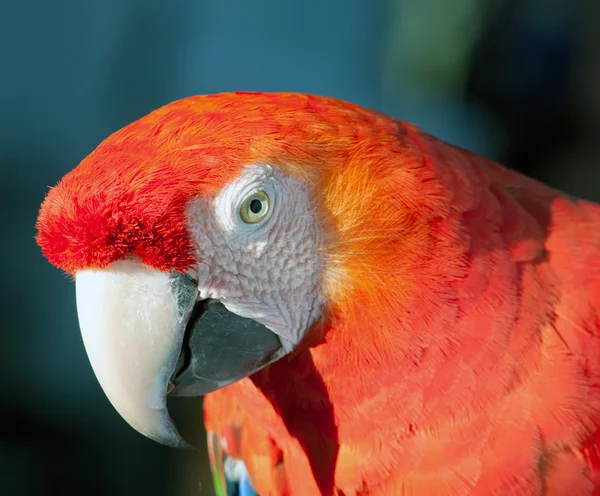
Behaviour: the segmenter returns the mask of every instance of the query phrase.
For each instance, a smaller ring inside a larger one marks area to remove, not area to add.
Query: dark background
[[[600,4],[597,0],[304,0],[300,2],[277,0],[88,0],[0,0],[0,218],[2,255],[0,373],[0,495],[137,494],[152,495],[191,494],[212,494],[204,452],[193,454],[165,448],[139,435],[116,414],[103,394],[88,363],[77,326],[73,282],[43,259],[34,241],[36,213],[46,191],[111,132],[163,104],[187,95],[234,90],[299,91],[334,96],[362,104],[414,123],[441,138],[500,161],[566,191],[591,199],[600,200],[600,41],[598,31]],[[179,400],[179,418],[201,443],[201,402]]]

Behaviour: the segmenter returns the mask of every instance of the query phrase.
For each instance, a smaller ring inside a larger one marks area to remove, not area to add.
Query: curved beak
[[[121,261],[101,270],[83,270],[76,274],[77,311],[85,349],[101,386],[113,406],[132,427],[153,440],[175,447],[190,447],[180,435],[167,410],[167,394],[190,396],[205,394],[252,374],[285,354],[277,336],[267,328],[251,320],[232,314],[218,301],[198,300],[198,287],[192,279],[179,273],[168,274],[146,267],[135,261]]]

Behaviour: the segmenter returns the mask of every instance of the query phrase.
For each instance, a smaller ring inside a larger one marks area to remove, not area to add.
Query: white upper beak
[[[187,315],[183,314],[169,274],[148,268],[135,261],[115,262],[103,270],[81,270],[76,275],[77,309],[82,336],[89,359],[102,388],[114,407],[129,424],[141,433],[159,442],[176,447],[188,447],[187,443],[182,439],[168,413],[166,403],[168,383],[175,370],[182,346]]]

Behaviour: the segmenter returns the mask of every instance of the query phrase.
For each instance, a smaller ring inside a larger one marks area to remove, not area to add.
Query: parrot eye
[[[270,207],[270,199],[266,192],[261,190],[247,197],[240,206],[240,216],[243,221],[248,224],[254,224],[259,222],[265,218],[269,211]]]

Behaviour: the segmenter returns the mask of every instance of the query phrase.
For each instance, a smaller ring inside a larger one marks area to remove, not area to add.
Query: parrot
[[[151,439],[175,448],[189,447],[167,411],[168,396],[201,396],[213,484],[218,495],[354,496],[429,495],[600,495],[600,205],[569,195],[476,154],[443,141],[409,123],[340,99],[297,93],[231,92],[187,97],[162,106],[112,134],[47,192],[38,215],[36,240],[47,260],[74,279],[79,326],[89,361],[108,400],[130,426]]]

